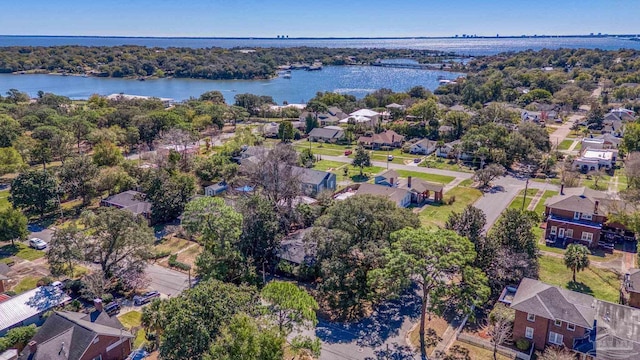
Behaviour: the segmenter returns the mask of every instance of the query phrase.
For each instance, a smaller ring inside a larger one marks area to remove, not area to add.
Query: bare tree
[[[191,157],[187,150],[191,146],[198,146],[197,141],[197,136],[192,132],[176,128],[172,128],[162,134],[161,138],[157,140],[157,144],[164,146],[169,149],[178,152],[181,156],[180,160],[182,168],[185,168],[190,157]]]
[[[488,328],[488,334],[493,345],[493,356],[494,360],[497,360],[497,352],[498,346],[511,341],[512,337],[512,330],[513,326],[512,322],[507,319],[503,318],[499,318],[494,321],[491,321]]]
[[[290,144],[279,144],[270,150],[265,149],[243,164],[245,174],[250,182],[260,187],[266,197],[274,204],[280,204],[289,202],[301,193],[300,171],[297,167],[298,155]]]
[[[627,157],[625,161],[625,173],[627,177],[628,187],[630,189],[640,189],[640,152],[631,152]]]
[[[574,353],[567,349],[562,347],[558,347],[548,346],[542,354],[538,353],[538,360],[575,360],[576,358]]]
[[[597,170],[596,170],[589,172],[589,176],[591,176],[594,182],[594,188],[599,189],[599,181],[603,179],[605,175],[605,171],[603,169],[599,169]]]

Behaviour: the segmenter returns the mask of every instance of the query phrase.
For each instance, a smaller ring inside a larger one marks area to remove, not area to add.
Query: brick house
[[[640,359],[640,343],[638,339],[640,332],[640,310],[626,306],[599,300],[591,296],[549,285],[536,280],[524,278],[519,285],[510,306],[515,312],[513,339],[528,339],[537,350],[543,350],[547,345],[563,346],[574,351],[583,359],[613,360]]]
[[[95,300],[96,310],[88,314],[63,311],[53,313],[45,322],[23,351],[19,359],[26,360],[70,359],[85,360],[124,360],[131,352],[133,335],[125,329],[116,317],[111,317],[103,310],[101,300]]]
[[[629,273],[625,274],[623,282],[623,286],[621,296],[621,303],[640,309],[640,269],[632,269]]]
[[[634,234],[626,230],[624,226],[620,224],[608,222],[608,216],[619,211],[623,211],[627,205],[622,201],[610,198],[606,193],[590,189],[585,187],[564,189],[563,186],[560,194],[549,198],[545,202],[545,213],[546,223],[545,238],[550,242],[560,241],[564,243],[578,242],[592,248],[604,245],[612,247],[611,243],[618,241],[634,240]]]

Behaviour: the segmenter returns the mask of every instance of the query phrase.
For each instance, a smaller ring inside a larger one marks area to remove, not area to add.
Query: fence
[[[479,338],[462,333],[460,333],[457,339],[462,342],[467,343],[471,345],[483,348],[488,350],[493,351],[494,347],[490,342]],[[528,354],[524,353],[508,348],[499,345],[497,348],[497,352],[502,355],[506,356],[513,359],[530,360],[532,356],[534,346],[532,346]]]

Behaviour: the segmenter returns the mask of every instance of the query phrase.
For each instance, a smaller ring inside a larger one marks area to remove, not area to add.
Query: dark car
[[[112,316],[119,313],[121,309],[120,305],[115,301],[113,301],[105,306],[104,310],[108,315]]]
[[[414,158],[413,162],[416,163],[420,163],[421,161],[421,159],[419,158]]]
[[[151,301],[151,300],[160,296],[160,293],[157,291],[151,291],[145,293],[141,295],[134,296],[133,301],[134,299],[134,304],[139,306],[147,303]]]

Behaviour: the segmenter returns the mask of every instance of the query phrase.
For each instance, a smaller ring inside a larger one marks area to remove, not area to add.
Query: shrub
[[[50,277],[46,276],[38,280],[37,285],[38,286],[44,286],[51,285],[51,284],[53,281]]]
[[[155,260],[166,257],[172,254],[171,253],[171,252],[167,250],[163,251],[159,251],[151,253],[149,258],[153,260]]]
[[[107,304],[114,301],[114,298],[112,294],[108,293],[106,294],[104,294],[101,299],[103,303],[104,304],[106,305]]]
[[[515,345],[516,343],[516,346],[519,350],[524,351],[528,350],[530,346],[530,341],[526,339],[522,338],[517,340],[516,339]]]
[[[170,267],[172,267],[185,271],[191,270],[191,266],[187,264],[177,261],[177,254],[171,254],[173,255],[169,256],[168,263]]]

